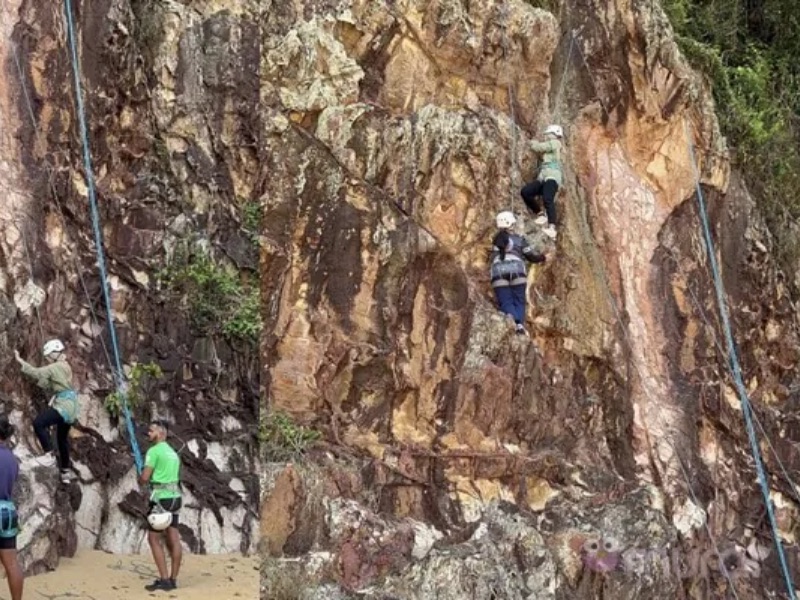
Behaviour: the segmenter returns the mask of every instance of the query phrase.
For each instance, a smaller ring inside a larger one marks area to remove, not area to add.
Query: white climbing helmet
[[[511,227],[516,223],[516,219],[512,211],[503,211],[498,213],[496,217],[496,224],[499,229],[507,229]]]
[[[53,339],[46,342],[43,347],[43,355],[46,357],[53,353],[59,352],[63,352],[65,348],[64,344],[60,340],[56,339]]]
[[[157,531],[164,531],[172,524],[172,513],[165,511],[155,511],[157,512],[152,512],[146,517],[151,528]]]
[[[563,130],[561,126],[553,124],[547,127],[544,132],[546,134],[553,134],[559,138],[563,138]]]

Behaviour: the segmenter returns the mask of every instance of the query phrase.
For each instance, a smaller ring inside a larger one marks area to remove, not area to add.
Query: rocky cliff
[[[564,598],[781,597],[782,584],[726,353],[699,220],[690,143],[695,147],[748,388],[767,437],[760,436],[781,532],[793,568],[796,563],[796,490],[780,472],[797,464],[794,372],[799,340],[794,305],[770,254],[771,241],[744,183],[732,172],[709,91],[679,53],[669,24],[657,2],[570,0],[545,10],[520,1],[402,0],[307,0],[263,5],[260,23],[261,195],[264,212],[261,263],[265,324],[262,345],[267,467],[262,478],[262,598]],[[549,261],[530,270],[528,321],[532,338],[520,338],[494,308],[486,276],[493,217],[501,209],[513,209]],[[552,245],[536,230],[517,193],[536,165],[527,144],[551,121],[565,126],[567,174],[558,199],[560,237]],[[292,464],[271,440],[313,440],[312,430],[325,438]]]
[[[184,501],[181,532],[192,552],[251,552],[257,533],[258,332],[257,207],[254,192],[258,179],[258,47],[255,20],[244,11],[219,6],[120,0],[73,2],[97,190],[120,353],[133,388],[133,412],[140,444],[146,449],[145,426],[154,415],[174,422],[172,442],[183,458]],[[0,172],[4,193],[0,239],[2,402],[19,428],[16,452],[23,459],[38,447],[29,425],[48,400],[22,379],[12,354],[15,348],[38,364],[43,340],[58,336],[66,342],[83,406],[79,425],[73,429],[72,440],[78,483],[58,486],[54,472],[24,469],[19,494],[24,529],[19,540],[22,560],[29,573],[57,566],[58,558],[82,546],[116,552],[135,552],[143,547],[146,498],[137,488],[128,436],[114,403],[109,340],[94,247],[62,3],[13,0],[0,6],[0,61],[4,74],[0,88]]]

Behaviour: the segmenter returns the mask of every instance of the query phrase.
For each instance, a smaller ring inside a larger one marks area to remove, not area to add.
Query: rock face
[[[797,322],[782,276],[769,260],[769,236],[745,187],[731,170],[709,92],[683,59],[657,2],[566,2],[554,14],[518,1],[308,1],[269,6],[262,21],[261,82],[264,231],[261,255],[265,405],[323,433],[329,444],[309,454],[302,467],[273,464],[262,478],[263,598],[667,598],[737,591],[738,597],[757,598],[783,589],[730,373],[697,213],[693,146],[716,240],[748,387],[777,454],[765,455],[784,542],[795,557],[796,490],[780,476],[777,455],[790,472],[796,460],[793,418]],[[530,268],[528,317],[531,339],[517,337],[494,307],[486,276],[494,213],[511,207],[524,220],[520,228],[551,256],[546,264]],[[566,178],[558,199],[560,233],[555,247],[546,243],[526,214],[517,190],[536,165],[527,143],[552,121],[564,125]],[[725,572],[710,551],[724,555]]]
[[[201,8],[172,3],[85,0],[74,4],[85,101],[115,321],[122,359],[132,381],[138,377],[136,365],[157,364],[162,374],[139,386],[134,414],[140,446],[146,451],[146,424],[154,415],[174,422],[171,441],[183,458],[184,504],[181,533],[191,552],[251,552],[257,536],[258,295],[254,189],[258,182],[258,41],[254,16],[242,2],[233,8],[209,3]],[[79,482],[67,487],[57,485],[54,473],[25,473],[19,494],[25,529],[20,539],[22,561],[28,573],[57,566],[59,556],[72,554],[78,546],[125,553],[145,549],[142,519],[148,501],[135,483],[135,472],[125,425],[103,406],[114,387],[110,369],[110,349],[93,242],[62,4],[15,0],[0,7],[0,60],[5,74],[0,89],[0,173],[4,188],[0,242],[0,345],[3,404],[19,427],[16,453],[23,459],[39,449],[29,425],[48,400],[22,379],[12,354],[15,348],[36,364],[43,340],[58,336],[66,342],[82,404],[81,424],[73,429],[72,444]]]

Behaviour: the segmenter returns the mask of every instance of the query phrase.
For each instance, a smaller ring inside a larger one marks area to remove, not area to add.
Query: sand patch
[[[51,600],[134,600],[158,598],[179,598],[183,600],[200,600],[257,599],[259,592],[258,558],[232,554],[220,555],[193,555],[185,552],[178,581],[179,588],[173,592],[148,592],[142,587],[156,579],[155,567],[149,554],[131,555],[116,555],[98,551],[81,551],[73,558],[63,558],[57,571],[26,578],[24,597]],[[5,580],[0,582],[0,600],[9,597]]]

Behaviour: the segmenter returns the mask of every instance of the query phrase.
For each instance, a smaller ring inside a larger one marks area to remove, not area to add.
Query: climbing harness
[[[18,515],[16,507],[12,501],[6,500],[0,500],[0,538],[12,538],[18,535],[19,531]]]
[[[78,394],[73,390],[64,390],[53,395],[50,402],[50,406],[54,406],[56,401],[62,401],[56,409],[67,424],[74,424],[77,419],[78,411]]]
[[[688,123],[684,118],[684,128],[695,181],[696,194],[708,259],[711,269],[718,306],[728,352],[728,357],[736,389],[739,395],[752,455],[754,459],[767,512],[785,583],[791,600],[796,598],[794,585],[786,561],[769,492],[769,488],[752,419],[752,408],[742,376],[741,369],[729,319],[725,290],[717,262],[704,199],[700,183],[700,174]]]

